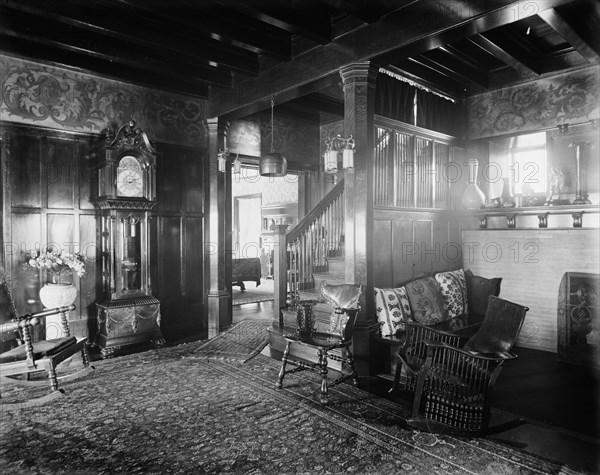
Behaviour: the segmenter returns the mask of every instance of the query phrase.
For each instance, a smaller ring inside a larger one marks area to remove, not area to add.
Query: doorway
[[[262,194],[254,194],[234,197],[233,210],[233,230],[234,258],[256,258],[261,256],[261,216]]]

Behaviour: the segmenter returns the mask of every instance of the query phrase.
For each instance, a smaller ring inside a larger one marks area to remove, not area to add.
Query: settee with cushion
[[[372,350],[375,372],[382,376],[391,378],[395,371],[396,357],[398,350],[403,343],[406,324],[413,322],[458,335],[462,338],[468,338],[476,332],[485,315],[489,296],[499,296],[502,278],[487,278],[475,275],[469,270],[456,270],[421,276],[406,282],[401,283],[392,288],[374,288],[376,317],[380,331],[374,338]]]

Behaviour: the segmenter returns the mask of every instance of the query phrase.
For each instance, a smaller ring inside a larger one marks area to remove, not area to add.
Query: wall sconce
[[[223,149],[219,149],[219,151],[217,155],[218,165],[218,171],[222,173],[225,173],[227,166],[227,162],[229,155],[229,150],[225,148],[223,151]]]
[[[343,169],[353,169],[353,162],[355,142],[351,134],[348,138],[344,138],[339,134],[333,138],[327,138],[325,141],[326,149],[323,156],[324,160],[324,172],[334,174],[338,172],[338,163],[341,154]]]

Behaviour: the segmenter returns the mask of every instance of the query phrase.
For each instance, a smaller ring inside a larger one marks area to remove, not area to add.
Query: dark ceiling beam
[[[253,103],[268,104],[270,95],[274,92],[282,95],[302,85],[331,74],[338,74],[341,67],[354,62],[370,60],[379,66],[389,64],[477,33],[513,22],[520,2],[512,0],[487,0],[483,2],[470,2],[470,8],[459,8],[451,15],[438,15],[430,21],[424,21],[426,14],[441,9],[439,0],[421,0],[383,17],[377,23],[365,26],[338,38],[326,46],[317,47],[295,57],[294,61],[277,65],[261,73],[259,77],[234,82],[235,92],[211,90],[208,113],[211,118],[235,112],[239,108],[251,107]],[[549,8],[568,3],[572,0],[545,0],[543,4]]]
[[[458,84],[471,84],[471,81],[465,77],[455,73],[454,71],[448,69],[441,66],[435,62],[430,60],[422,55],[421,55],[416,58],[408,58],[409,64],[413,63],[421,66],[424,70],[428,69],[441,76],[441,82],[442,84],[449,79],[453,81]],[[432,79],[427,78],[428,82]]]
[[[242,22],[237,21],[233,16],[213,13],[210,8],[203,8],[206,4],[193,0],[171,0],[161,8],[157,6],[157,2],[150,2],[146,0],[116,0],[119,2],[144,11],[149,14],[159,14],[161,18],[166,18],[173,24],[200,32],[215,39],[222,39],[233,42],[232,44],[256,53],[266,55],[281,61],[289,61],[292,56],[291,34],[273,26],[249,18]]]
[[[457,97],[461,96],[463,91],[466,90],[468,85],[466,81],[457,80],[442,73],[436,69],[428,66],[412,58],[410,58],[394,64],[395,69],[390,67],[391,71],[400,74],[407,73],[410,80],[422,81],[424,86],[433,85],[442,92],[446,93],[450,96]]]
[[[248,0],[244,2],[227,2],[227,0],[212,0],[212,4],[219,4],[224,8],[223,15],[229,11],[234,10],[253,19],[259,20],[268,24],[297,35],[305,37],[324,45],[328,44],[332,39],[331,17],[327,8],[314,9],[304,6],[296,7],[297,0],[289,0],[278,2],[259,0]]]
[[[318,93],[331,87],[335,87],[341,80],[338,71],[327,76],[318,79],[312,82],[279,92],[276,94],[265,96],[263,101],[255,101],[244,106],[236,108],[227,114],[222,114],[223,118],[230,121],[241,119],[270,108],[271,96],[274,100],[276,105],[286,103],[310,94]],[[226,91],[221,91],[222,93],[235,95],[245,92],[238,90],[233,90]],[[276,92],[271,88],[271,93]]]
[[[417,57],[419,61],[423,60],[425,65],[436,68],[444,74],[460,82],[463,81],[470,83],[474,83],[486,87],[488,83],[487,74],[479,69],[469,66],[463,63],[446,50],[442,48],[437,49],[426,52]]]
[[[531,68],[507,52],[501,47],[489,39],[479,34],[478,34],[467,39],[485,51],[493,55],[517,71],[525,77],[533,75],[539,75],[538,71]]]
[[[381,14],[372,2],[368,6],[365,1],[360,5],[358,5],[354,2],[347,0],[320,0],[324,3],[336,9],[349,14],[366,23],[372,23],[378,20],[381,16]]]
[[[598,53],[592,49],[590,45],[580,36],[578,32],[561,17],[557,10],[552,8],[539,13],[538,16],[561,36],[565,40],[569,43],[590,63],[596,63],[599,59]]]
[[[80,71],[91,72],[120,81],[127,82],[141,86],[195,96],[206,99],[208,95],[208,87],[206,83],[188,80],[183,74],[172,74],[164,70],[158,70],[150,74],[146,67],[139,67],[133,64],[117,63],[111,63],[99,58],[54,47],[47,43],[30,41],[21,37],[8,36],[0,33],[0,40],[1,50],[8,54],[13,54],[23,58],[34,58],[44,57],[45,63],[62,67],[66,66]]]
[[[132,66],[134,68],[147,70],[149,73],[177,77],[186,76],[197,82],[223,87],[231,87],[232,76],[230,71],[202,65],[195,62],[179,62],[176,57],[158,52],[142,51],[126,43],[88,31],[84,31],[73,27],[60,28],[54,23],[16,11],[0,7],[0,15],[3,19],[3,25],[0,30],[6,37],[21,38],[26,41],[53,47],[58,50],[64,50],[72,54],[70,58],[77,59],[82,55],[114,64],[113,69],[119,64]],[[24,22],[28,24],[28,33],[16,30],[11,26]],[[79,63],[69,65],[78,68]]]
[[[250,75],[257,75],[259,70],[258,54],[228,45],[215,40],[195,38],[191,41],[187,38],[178,34],[176,30],[169,31],[159,24],[145,23],[133,20],[130,12],[126,14],[114,8],[109,8],[97,0],[87,0],[85,4],[78,3],[73,0],[63,0],[59,3],[49,4],[50,9],[35,6],[44,4],[32,4],[16,0],[3,0],[3,6],[45,19],[91,31],[143,47],[167,52],[172,55],[183,55],[207,65],[211,63]]]
[[[317,92],[314,92],[300,97],[289,102],[297,106],[309,110],[320,112],[324,112],[342,117],[344,116],[344,102]]]
[[[536,5],[537,9],[523,9],[519,2],[503,1],[468,2],[468,7],[455,10],[444,10],[453,5],[437,1],[432,5],[429,1],[425,0],[398,12],[404,15],[404,19],[398,19],[399,23],[407,27],[403,29],[406,35],[413,34],[415,39],[408,44],[401,44],[384,52],[380,51],[374,52],[372,59],[379,64],[387,64],[410,56],[414,57],[422,53],[473,35],[489,31],[535,14],[541,9],[550,8],[572,2],[572,0],[545,0]],[[377,49],[380,42],[375,40],[368,45],[368,49]],[[415,9],[420,12],[416,19],[407,14]],[[428,34],[428,28],[423,28],[424,23],[435,32]],[[382,24],[393,15],[389,15],[376,25]],[[453,21],[453,25],[443,26]],[[429,22],[424,22],[424,17]]]

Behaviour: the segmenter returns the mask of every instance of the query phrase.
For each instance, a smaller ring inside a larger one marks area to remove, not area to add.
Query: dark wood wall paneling
[[[157,236],[156,247],[153,253],[156,264],[153,268],[153,279],[156,297],[161,301],[163,321],[162,328],[166,340],[181,338],[192,333],[205,336],[206,324],[204,320],[203,291],[203,218],[204,197],[203,192],[203,152],[173,145],[160,144],[159,151],[157,180],[158,204],[155,211]]]
[[[374,214],[374,286],[381,288],[391,287],[421,275],[457,269],[461,267],[462,259],[461,252],[461,236],[460,221],[452,211],[440,210],[433,211],[419,210],[406,210],[377,208]]]
[[[46,246],[52,243],[70,251],[79,250],[86,255],[86,275],[73,281],[79,290],[76,310],[70,313],[70,323],[74,334],[93,336],[95,332],[96,301],[101,299],[98,228],[98,210],[94,202],[95,176],[92,160],[88,154],[89,145],[95,137],[89,135],[67,134],[31,127],[13,126],[0,129],[3,180],[2,197],[3,264],[12,280],[12,289],[17,310],[22,314],[42,309],[38,294],[43,281],[37,272],[22,268],[25,251]],[[201,335],[205,328],[203,320],[203,151],[158,143],[159,156],[157,178],[158,200],[151,226],[152,280],[154,294],[161,300],[163,333],[168,340],[189,334],[191,329]]]
[[[52,246],[71,252],[79,250],[85,254],[87,263],[85,276],[73,280],[78,289],[77,309],[70,314],[71,327],[76,335],[89,335],[94,329],[89,317],[95,315],[95,303],[100,288],[97,267],[96,209],[92,199],[91,163],[86,153],[90,137],[79,135],[67,135],[34,128],[19,127],[7,129],[3,132],[3,150],[4,180],[3,199],[5,203],[3,219],[4,235],[4,258],[6,269],[12,280],[14,300],[20,314],[41,310],[42,306],[39,300],[39,289],[43,283],[38,272],[30,269],[23,269],[22,265],[25,253],[30,250],[43,250]]]

